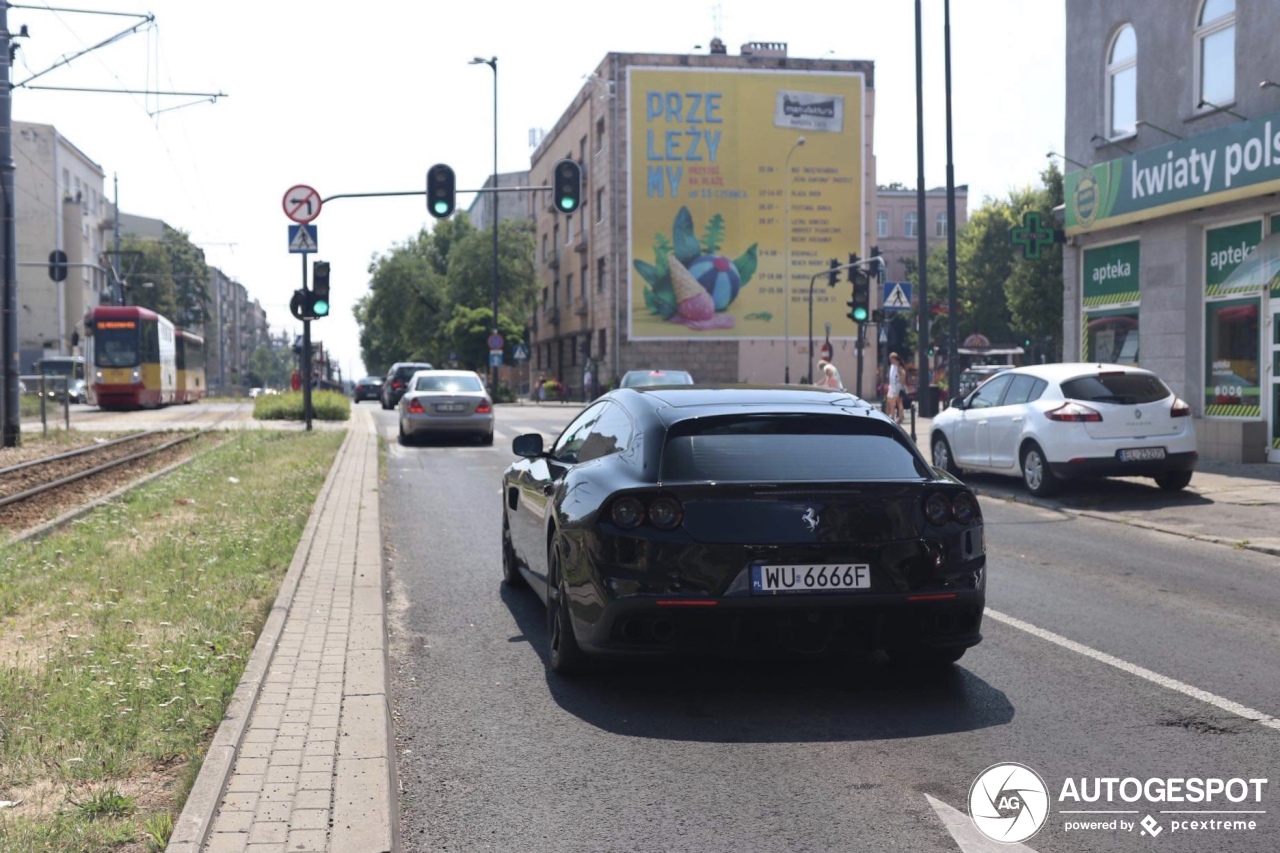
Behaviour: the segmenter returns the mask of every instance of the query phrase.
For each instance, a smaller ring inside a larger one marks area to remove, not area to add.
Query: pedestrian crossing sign
[[[289,253],[315,253],[318,249],[318,226],[305,224],[288,225],[289,247]]]
[[[886,310],[909,310],[911,306],[911,284],[907,282],[885,282],[884,287],[884,296],[882,307]]]

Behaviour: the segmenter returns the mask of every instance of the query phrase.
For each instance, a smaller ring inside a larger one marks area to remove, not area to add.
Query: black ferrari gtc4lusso
[[[841,390],[734,386],[615,390],[596,401],[570,423],[547,450],[540,434],[521,435],[512,445],[520,458],[503,476],[503,570],[508,584],[527,582],[548,606],[551,669],[563,675],[581,671],[592,657],[689,653],[774,656],[879,649],[910,664],[950,664],[979,641],[985,591],[983,520],[975,494],[958,480],[929,464],[901,428],[865,402]]]

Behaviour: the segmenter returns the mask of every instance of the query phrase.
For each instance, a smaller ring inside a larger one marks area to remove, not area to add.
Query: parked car
[[[694,381],[690,373],[680,370],[636,370],[628,371],[623,375],[619,387],[628,388],[673,385],[693,385]]]
[[[901,428],[861,399],[822,388],[718,387],[617,389],[581,412],[546,449],[540,433],[521,434],[512,444],[519,459],[502,476],[503,576],[508,585],[527,583],[547,606],[551,669],[566,676],[582,670],[595,655],[742,654],[756,656],[839,654],[876,647],[909,664],[950,664],[979,641],[985,591],[983,520],[975,496],[964,484],[929,465]]]
[[[969,394],[990,377],[998,373],[1012,369],[1012,365],[974,365],[962,371],[959,377],[959,391],[957,396],[963,397]]]
[[[399,436],[401,444],[410,444],[423,435],[434,434],[452,434],[477,438],[481,444],[492,445],[494,438],[494,415],[492,402],[479,375],[471,371],[426,369],[413,374],[407,384],[407,389],[399,401]]]
[[[418,370],[433,370],[432,364],[423,362],[404,362],[392,364],[382,384],[380,392],[381,403],[384,410],[390,410],[396,407],[407,388],[409,380]]]
[[[355,385],[353,391],[353,399],[356,404],[364,400],[378,400],[380,397],[383,380],[378,377],[372,376],[368,376],[359,380]]]
[[[934,465],[958,477],[968,470],[1019,475],[1033,495],[1051,495],[1067,478],[1107,476],[1151,476],[1162,490],[1177,491],[1189,485],[1198,456],[1190,406],[1151,371],[1129,365],[1080,363],[1025,366],[996,374],[933,420],[930,443]]]

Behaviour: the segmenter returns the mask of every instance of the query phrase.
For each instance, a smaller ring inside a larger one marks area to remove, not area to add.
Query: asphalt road
[[[1022,848],[1038,851],[1276,851],[1280,845],[1280,627],[1280,559],[1001,501],[983,501],[989,548],[989,607],[982,644],[941,677],[904,676],[878,655],[841,664],[748,665],[705,661],[628,665],[582,681],[564,681],[547,671],[545,612],[533,593],[500,586],[500,473],[511,460],[510,439],[523,430],[555,434],[577,410],[555,407],[500,407],[498,440],[492,449],[445,442],[407,449],[396,445],[394,413],[375,413],[390,450],[382,510],[393,594],[392,661],[404,848],[411,851],[763,851],[962,850],[926,795],[965,813],[973,779],[990,765],[1016,760],[1036,770],[1048,785],[1052,811],[1043,829]],[[1066,778],[1266,778],[1261,803],[1100,802],[1059,801]],[[1067,820],[1138,821],[1151,815],[1159,835],[1141,835],[1142,828],[1066,831]],[[1256,820],[1256,830],[1174,830],[1171,820]],[[1266,811],[1250,815],[1174,815],[1161,813],[1196,809]],[[1075,815],[1065,810],[1118,809],[1129,814]]]

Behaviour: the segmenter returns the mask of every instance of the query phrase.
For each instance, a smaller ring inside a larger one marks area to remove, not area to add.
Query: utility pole
[[[958,320],[956,251],[957,233],[955,188],[952,143],[951,64],[951,44],[949,0],[944,0],[944,42],[947,172],[948,271],[948,329],[947,354],[948,400],[958,392],[959,378],[959,363],[955,355]]]
[[[931,417],[933,413],[927,393],[929,378],[927,349],[929,345],[930,315],[927,286],[927,246],[925,234],[926,204],[924,162],[923,97],[922,46],[922,19],[921,0],[915,0],[915,20],[917,127],[917,225],[919,292],[919,328],[917,352],[918,367],[916,399],[921,416]]]
[[[113,276],[115,280],[113,288],[113,299],[115,305],[125,305],[123,286],[120,273],[120,255],[121,247],[120,224],[120,211],[118,189],[118,174],[113,172],[113,200],[114,214],[113,238],[115,255],[113,261]]]
[[[0,2],[0,192],[3,209],[0,221],[2,226],[3,280],[1,308],[3,314],[4,400],[3,447],[8,448],[17,447],[20,432],[19,357],[17,334],[17,297],[16,220],[14,184],[15,166],[12,149],[12,88],[11,79],[12,39],[8,27],[8,2]]]

